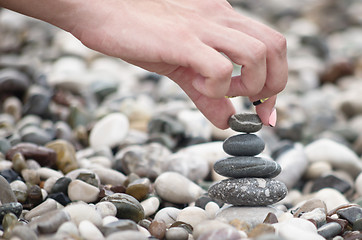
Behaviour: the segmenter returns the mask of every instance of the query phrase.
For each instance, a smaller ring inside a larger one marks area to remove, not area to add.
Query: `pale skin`
[[[281,34],[267,26],[244,16],[234,10],[226,0],[91,0],[87,1],[73,0],[0,0],[0,6],[36,18],[43,20],[73,34],[77,38],[86,46],[107,55],[117,57],[145,69],[168,77],[177,83],[187,94],[203,114],[217,127],[224,129],[228,128],[228,118],[236,112],[231,102],[224,96],[247,96],[252,101],[269,97],[267,101],[255,107],[256,111],[264,124],[269,126],[269,118],[276,102],[276,96],[286,86],[288,71],[286,53],[286,40]],[[241,75],[232,77],[233,62],[243,66]]]

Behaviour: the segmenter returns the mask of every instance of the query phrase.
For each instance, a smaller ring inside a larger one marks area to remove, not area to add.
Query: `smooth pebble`
[[[79,223],[79,232],[82,238],[86,240],[100,240],[104,239],[103,235],[99,229],[91,222],[87,220],[84,220]]]
[[[155,181],[155,189],[158,195],[163,199],[170,202],[184,204],[193,202],[205,192],[201,187],[182,175],[178,173],[174,172],[165,172],[160,175]]]

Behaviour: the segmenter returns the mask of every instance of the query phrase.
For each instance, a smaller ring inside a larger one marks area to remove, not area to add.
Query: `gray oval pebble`
[[[189,237],[189,233],[184,228],[180,227],[173,227],[168,229],[165,236],[167,240],[187,240]]]
[[[214,165],[214,170],[219,174],[223,176],[236,178],[249,177],[255,177],[272,178],[276,176],[281,172],[281,168],[279,164],[275,161],[264,158],[258,157],[242,156],[237,157],[232,157],[224,159],[217,161]]]
[[[324,225],[319,228],[318,229],[318,234],[327,239],[328,239],[332,238],[338,234],[342,231],[342,226],[336,222],[331,222]]]
[[[265,144],[263,140],[254,134],[239,134],[230,137],[224,141],[223,146],[224,151],[229,154],[235,156],[254,156],[260,153],[264,150],[265,146]]]
[[[259,131],[262,127],[262,123],[258,115],[254,113],[241,113],[239,114],[235,114],[231,116],[228,122],[231,129],[238,132],[243,132],[250,133]]]
[[[287,193],[287,188],[284,183],[273,179],[265,178],[242,178],[238,179],[226,179],[216,183],[210,187],[208,192],[210,197],[214,199],[222,201],[230,204],[242,206],[264,206],[269,205],[275,203],[279,201],[285,197]]]
[[[15,195],[11,188],[10,184],[9,183],[4,177],[0,175],[0,200],[2,204],[6,203],[17,202],[16,196]]]

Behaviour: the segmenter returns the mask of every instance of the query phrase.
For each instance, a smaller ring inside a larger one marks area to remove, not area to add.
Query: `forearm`
[[[77,17],[81,11],[85,11],[85,6],[89,5],[89,2],[95,2],[93,1],[87,1],[87,2],[76,0],[0,0],[0,7],[2,7],[18,12],[22,14],[42,20],[61,28],[67,31],[71,31],[74,27],[78,20]]]

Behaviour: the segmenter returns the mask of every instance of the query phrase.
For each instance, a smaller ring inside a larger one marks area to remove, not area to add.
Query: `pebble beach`
[[[289,78],[286,88],[278,96],[276,107],[278,118],[275,127],[263,126],[249,134],[239,135],[238,125],[226,130],[217,129],[199,111],[183,91],[168,78],[151,73],[118,59],[106,56],[85,47],[70,34],[43,22],[0,8],[0,239],[23,240],[119,240],[144,240],[148,239],[179,240],[362,240],[362,2],[358,0],[282,1],[229,0],[237,11],[268,24],[286,37],[288,44]],[[237,113],[255,113],[255,107],[246,97],[231,98]],[[230,192],[242,192],[245,187],[250,193],[246,198]],[[268,187],[268,194],[256,192],[256,186]],[[243,171],[234,171],[232,166],[237,163],[243,166]],[[235,65],[234,75],[240,74],[240,66]],[[249,178],[251,173],[255,176],[268,178]]]

